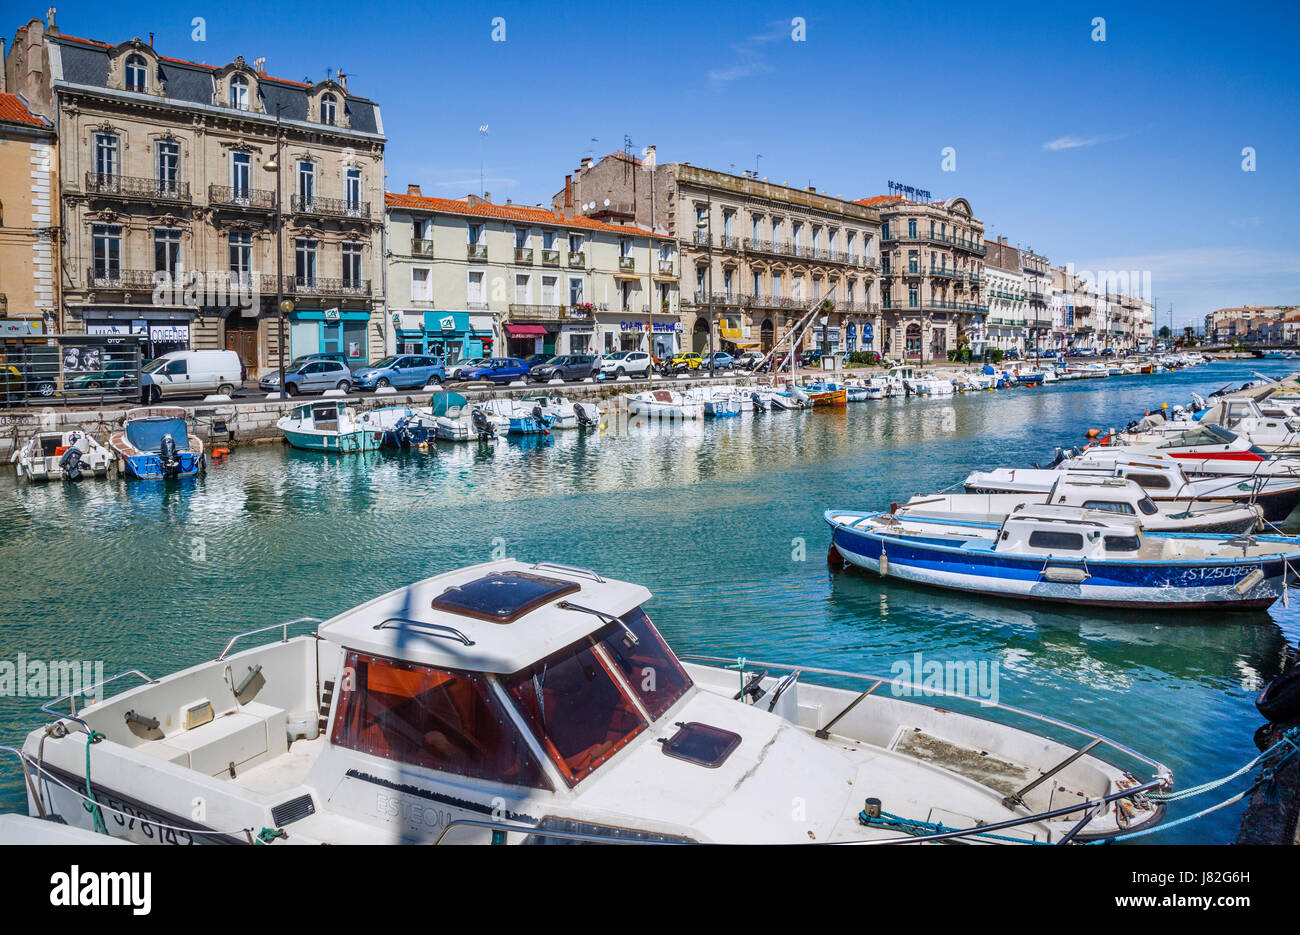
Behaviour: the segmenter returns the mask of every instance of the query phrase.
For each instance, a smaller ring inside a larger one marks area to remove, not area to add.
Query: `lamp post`
[[[276,192],[274,218],[276,234],[276,285],[278,328],[279,391],[282,397],[285,393],[285,339],[284,316],[295,307],[293,302],[284,298],[283,267],[282,199],[282,177],[280,161],[282,150],[282,139],[280,105],[276,106],[276,145],[275,154],[272,159],[263,165],[264,170],[276,173]]]
[[[708,293],[708,312],[709,334],[708,345],[710,377],[714,376],[714,340],[713,336],[714,326],[714,318],[712,294],[711,213],[711,191],[707,195],[706,219],[702,222],[697,220],[697,233],[702,230],[705,232],[707,265],[706,286]]]

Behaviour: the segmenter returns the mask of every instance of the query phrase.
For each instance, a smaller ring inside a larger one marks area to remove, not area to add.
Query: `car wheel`
[[[347,394],[352,389],[351,384],[348,380],[343,380],[338,382],[336,389],[340,390]]]
[[[428,381],[429,385],[435,385],[441,387],[444,381],[443,378],[437,375],[433,375]]]
[[[623,367],[618,367],[615,372],[616,378],[620,378],[626,375]]]
[[[388,388],[391,384],[389,379],[381,377],[377,380],[376,384],[376,388]]]
[[[147,403],[151,405],[159,403],[162,396],[160,388],[156,386],[150,386],[147,395]]]
[[[48,382],[44,382],[39,384],[38,385],[38,392],[40,396],[48,398],[53,396],[55,392],[55,384]]]
[[[297,383],[287,383],[285,386],[285,391],[289,397],[297,396],[299,392],[299,388]]]
[[[93,390],[102,388],[102,383],[99,381],[91,381],[86,384],[86,388]]]
[[[218,387],[218,394],[228,396],[232,396],[234,392],[234,386],[231,384],[223,384]]]

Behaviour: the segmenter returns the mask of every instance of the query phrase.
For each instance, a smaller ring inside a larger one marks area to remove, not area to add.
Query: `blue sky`
[[[582,156],[656,143],[660,161],[687,161],[723,170],[757,168],[762,176],[851,198],[885,193],[889,178],[969,200],[989,232],[1083,270],[1150,270],[1163,324],[1172,301],[1177,327],[1223,305],[1300,303],[1300,181],[1300,4],[1073,3],[933,4],[786,3],[654,4],[384,4],[226,2],[213,7],[141,1],[131,5],[59,3],[58,23],[65,33],[113,42],[154,31],[159,53],[214,64],[265,55],[272,76],[318,80],[330,69],[347,71],[351,91],[379,101],[388,137],[388,188],[459,197],[479,187],[480,163],[494,201],[547,202]],[[4,35],[46,8],[8,3]],[[206,42],[191,39],[193,16],[206,19]],[[955,172],[940,167],[945,146],[956,150]],[[1244,147],[1255,149],[1255,171],[1242,171]],[[505,20],[505,42],[493,42],[493,18]],[[1095,17],[1105,19],[1105,42],[1093,41]],[[794,41],[795,17],[806,23],[804,41]]]

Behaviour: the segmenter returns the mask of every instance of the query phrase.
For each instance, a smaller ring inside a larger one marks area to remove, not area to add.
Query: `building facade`
[[[4,80],[0,75],[0,337],[56,333],[59,329],[59,284],[56,271],[59,223],[57,139],[51,121],[33,114],[22,97],[4,91]]]
[[[985,241],[986,255],[983,266],[984,293],[988,306],[986,325],[986,338],[988,345],[1004,352],[1011,350],[1019,352],[1025,349],[1029,323],[1026,317],[1028,305],[1026,274],[1022,271],[1021,250],[1007,243],[1004,237],[995,241]]]
[[[882,339],[877,348],[892,359],[925,362],[947,360],[949,352],[969,348],[975,354],[981,353],[989,310],[984,294],[983,266],[986,250],[983,237],[983,223],[974,217],[970,204],[961,197],[930,203],[917,202],[891,195],[863,199],[856,203],[878,210],[881,218],[881,297]]]
[[[1300,311],[1300,306],[1292,305],[1258,306],[1249,305],[1216,309],[1205,316],[1205,336],[1208,343],[1218,345],[1229,344],[1235,340],[1263,343],[1293,343],[1286,338],[1294,330],[1281,327],[1287,318]]]
[[[597,161],[583,160],[551,202],[556,211],[610,222],[641,224],[675,237],[680,246],[682,321],[686,348],[701,353],[710,350],[770,350],[786,338],[816,302],[830,300],[828,310],[818,313],[797,343],[799,349],[818,347],[834,352],[879,349],[881,326],[878,285],[880,220],[876,209],[817,192],[813,187],[801,189],[759,178],[756,173],[733,174],[680,163],[659,164],[652,146],[642,160],[620,152]]]
[[[413,184],[405,194],[387,194],[389,301],[399,349],[444,354],[451,360],[494,355],[605,353],[618,350],[648,350],[663,359],[682,348],[678,253],[675,238],[632,226],[515,204],[492,204],[490,195],[457,200],[427,197]]]
[[[270,77],[262,60],[208,66],[163,56],[138,38],[114,44],[62,35],[55,24],[34,19],[18,31],[5,63],[6,81],[58,125],[63,230],[61,247],[62,327],[65,332],[143,334],[150,357],[179,347],[236,349],[252,374],[279,366],[281,356],[279,309],[286,309],[287,358],[320,351],[344,354],[353,365],[362,365],[385,349],[381,264],[384,136],[378,105],[348,92],[344,74],[311,84]],[[282,222],[282,241],[276,231],[277,208]]]
[[[1019,250],[1020,268],[1023,275],[1023,289],[1025,297],[1024,318],[1026,322],[1025,347],[1032,351],[1047,349],[1052,345],[1053,325],[1052,298],[1053,294],[1050,262],[1047,258],[1034,252],[1032,246]]]

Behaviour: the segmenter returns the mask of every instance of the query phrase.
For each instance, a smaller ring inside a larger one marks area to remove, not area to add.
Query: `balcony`
[[[274,191],[216,185],[209,185],[208,198],[211,205],[247,210],[274,211],[276,206]]]
[[[128,177],[115,174],[103,174],[88,172],[86,176],[86,191],[91,194],[111,196],[127,199],[176,203],[187,203],[191,201],[189,183],[175,180],[164,180],[149,178]]]
[[[313,196],[305,198],[295,194],[291,199],[291,210],[296,213],[327,217],[354,218],[370,218],[370,203],[345,199],[326,198]]]
[[[471,243],[467,245],[467,259],[473,261],[486,261],[488,258],[487,243]]]
[[[740,245],[741,239],[733,235],[727,234],[723,234],[719,239],[719,246],[724,249],[739,249]]]
[[[144,289],[152,291],[155,285],[155,270],[125,269],[117,267],[93,265],[87,268],[86,281],[87,288],[119,290]]]
[[[434,253],[434,240],[428,239],[414,238],[411,242],[411,255],[423,257],[433,257]]]
[[[559,267],[560,263],[560,254],[558,250],[548,249],[541,250],[541,261],[543,266]]]
[[[658,274],[670,276],[675,275],[675,263],[671,260],[658,260]]]
[[[300,295],[350,297],[348,296],[368,296],[372,293],[370,280],[299,276],[285,276],[285,292]]]
[[[568,255],[568,266],[573,267],[585,267],[585,254],[581,252],[570,252]]]
[[[541,305],[510,303],[509,308],[511,319],[517,321],[559,320],[564,317],[565,306],[556,305]]]
[[[636,267],[635,257],[631,256],[620,256],[618,259],[618,267],[620,271],[632,272],[635,271]]]

